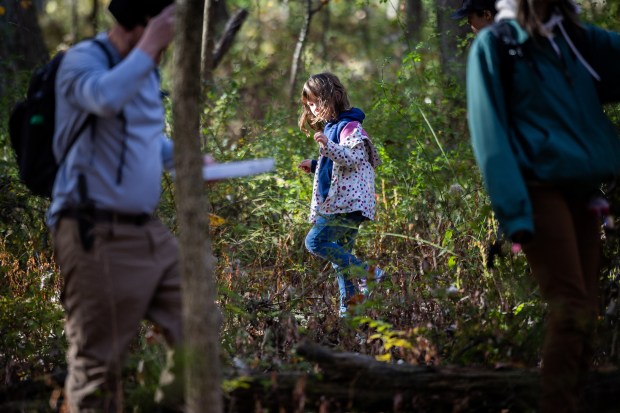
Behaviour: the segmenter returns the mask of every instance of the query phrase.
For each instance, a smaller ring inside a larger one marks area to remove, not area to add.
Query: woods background
[[[488,261],[489,247],[496,241],[498,232],[470,149],[465,110],[464,64],[471,35],[466,22],[449,20],[449,15],[462,4],[460,0],[213,0],[211,42],[202,46],[205,69],[194,85],[205,92],[201,118],[201,148],[220,161],[275,157],[277,165],[275,173],[217,183],[208,188],[211,212],[211,239],[216,260],[217,300],[222,312],[221,351],[225,392],[243,387],[244,377],[253,373],[313,371],[313,366],[294,351],[303,339],[336,349],[367,354],[387,363],[429,366],[466,366],[484,369],[538,367],[545,310],[522,255],[510,253],[510,245],[503,245],[492,269]],[[54,263],[44,217],[48,201],[31,196],[19,181],[8,137],[8,116],[14,103],[24,95],[31,70],[48,59],[51,54],[110,26],[106,0],[0,0],[0,279],[0,411],[47,411],[50,392],[45,381],[65,371],[63,317],[59,299],[62,282]],[[355,248],[388,271],[389,279],[345,322],[337,317],[337,286],[330,266],[310,256],[304,247],[312,179],[296,168],[300,160],[317,156],[317,144],[298,130],[299,92],[308,75],[328,70],[338,75],[348,89],[352,103],[368,114],[364,125],[384,160],[377,174],[377,220],[363,225]],[[152,412],[152,396],[165,355],[156,331],[145,322],[126,368],[126,403],[136,412]],[[615,233],[605,235],[605,267],[601,275],[601,310],[596,355],[597,368],[618,367],[618,241]],[[619,0],[582,2],[583,19],[617,31],[620,27]],[[175,187],[170,177],[165,175],[159,217],[176,232]],[[163,88],[170,91],[175,68],[170,50],[162,66]],[[614,121],[620,125],[618,107],[606,108]],[[618,198],[611,188],[605,188],[612,200]]]

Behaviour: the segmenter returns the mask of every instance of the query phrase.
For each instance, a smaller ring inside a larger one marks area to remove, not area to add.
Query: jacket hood
[[[338,116],[337,120],[327,123],[329,124],[338,123],[344,120],[348,122],[353,121],[357,121],[362,123],[365,118],[365,113],[361,109],[353,107],[349,110],[341,112]]]

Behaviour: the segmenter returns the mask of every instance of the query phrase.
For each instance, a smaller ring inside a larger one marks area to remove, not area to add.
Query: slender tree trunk
[[[407,34],[406,35],[409,40],[415,43],[419,42],[421,39],[421,34],[422,26],[424,22],[423,9],[423,5],[421,0],[406,0],[406,24],[405,22]]]
[[[288,92],[289,101],[293,101],[298,73],[302,55],[310,29],[310,25],[314,14],[320,11],[324,7],[328,5],[330,0],[321,0],[317,7],[313,10],[312,5],[312,0],[305,0],[305,8],[304,21],[301,28],[293,55],[289,79]]]
[[[98,26],[99,4],[99,0],[92,0],[92,6],[91,11],[88,17],[92,32],[93,35],[96,35],[98,31],[99,27]]]
[[[465,72],[466,54],[458,49],[459,40],[467,34],[469,30],[468,25],[462,26],[458,20],[454,20],[449,17],[453,12],[461,6],[461,0],[438,0],[437,5],[437,30],[439,34],[440,46],[440,59],[444,75],[456,78],[463,85],[465,81]]]
[[[37,18],[37,11],[32,3],[27,3],[16,0],[2,1],[3,12],[0,17],[0,97],[14,96],[15,90],[11,90],[12,87],[23,85],[18,76],[21,71],[29,71],[45,62],[49,56]]]
[[[245,9],[241,9],[233,16],[228,20],[222,34],[213,51],[213,69],[217,68],[222,59],[232,45],[235,37],[248,16],[248,11]]]
[[[312,10],[312,0],[305,0],[305,8],[304,21],[301,28],[293,55],[290,73],[288,93],[289,100],[293,101],[293,96],[295,92],[296,83],[302,54],[310,28],[313,15],[324,5],[328,3],[328,0],[324,2],[322,1],[318,9]]]
[[[202,38],[201,63],[201,75],[204,83],[207,85],[211,84],[213,80],[213,71],[219,64],[232,45],[237,33],[240,29],[248,16],[248,11],[245,9],[241,9],[231,17],[229,17],[224,0],[207,0],[205,2]],[[223,21],[227,21],[225,25],[219,40],[215,41],[216,33],[223,25]]]
[[[215,31],[215,0],[204,0],[204,15],[202,31],[201,67],[201,78],[206,85],[211,85],[213,80],[213,71],[214,67],[213,60],[213,55]]]
[[[78,0],[70,0],[71,20],[71,42],[74,43],[78,41],[79,35],[79,25],[78,4]]]
[[[322,57],[326,62],[329,58],[329,54],[330,44],[328,36],[328,32],[330,27],[331,19],[331,15],[330,8],[327,6],[322,14],[320,35],[321,53]],[[364,30],[362,33],[363,34],[367,33]]]
[[[186,400],[188,413],[218,413],[222,411],[221,376],[219,361],[219,331],[221,320],[220,312],[216,304],[216,287],[209,235],[208,210],[208,200],[204,190],[199,137],[200,104],[202,91],[199,86],[204,0],[182,0],[177,2],[177,28],[175,42],[174,66],[175,70],[173,89],[174,97],[173,107],[176,181],[176,201],[179,225],[183,295],[183,306],[185,341],[185,356]]]

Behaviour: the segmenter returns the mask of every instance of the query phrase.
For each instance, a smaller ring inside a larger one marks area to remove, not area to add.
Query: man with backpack
[[[48,221],[53,236],[56,260],[64,280],[62,302],[66,311],[66,333],[69,344],[67,359],[69,368],[65,389],[70,412],[115,412],[123,410],[121,375],[123,361],[143,319],[147,319],[158,325],[171,348],[178,348],[182,343],[182,316],[178,248],[175,237],[153,214],[159,201],[162,170],[173,166],[172,143],[164,134],[164,112],[157,69],[161,56],[173,38],[174,12],[173,0],[111,0],[109,10],[117,21],[109,31],[95,38],[105,49],[89,40],[79,43],[66,52],[56,75],[56,111],[53,149],[57,160],[62,160],[54,183]],[[157,397],[165,411],[181,411],[183,392],[179,374],[172,374],[172,369],[163,373]]]
[[[495,0],[463,0],[462,6],[450,16],[452,19],[457,20],[467,18],[469,24],[474,34],[477,34],[481,29],[490,25],[494,22],[494,19],[497,12],[495,5]]]

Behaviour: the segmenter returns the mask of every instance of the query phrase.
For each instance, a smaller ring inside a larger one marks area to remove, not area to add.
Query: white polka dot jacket
[[[321,148],[318,163],[320,165],[322,157],[329,157],[333,162],[333,167],[330,187],[327,197],[323,200],[318,190],[318,181],[320,166],[317,167],[314,177],[313,191],[309,221],[314,222],[317,215],[343,214],[351,212],[360,211],[364,217],[374,220],[376,202],[375,197],[375,168],[382,164],[377,151],[369,137],[358,121],[352,121],[345,126],[340,135],[340,144],[328,141],[325,148]]]

